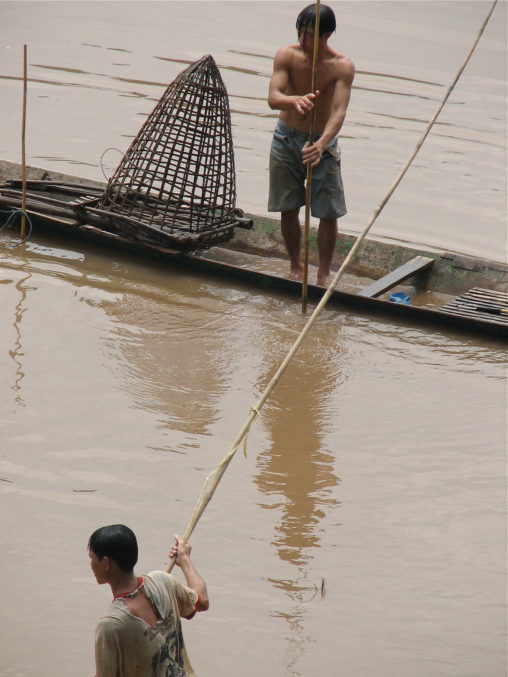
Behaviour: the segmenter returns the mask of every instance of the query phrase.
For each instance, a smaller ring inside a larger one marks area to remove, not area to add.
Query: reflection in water
[[[21,323],[23,315],[26,309],[24,305],[28,292],[31,288],[23,284],[32,277],[30,272],[25,277],[19,280],[15,285],[20,293],[20,298],[15,307],[15,318],[13,324],[16,337],[14,345],[14,349],[9,351],[9,354],[16,366],[15,377],[15,381],[12,389],[15,395],[15,402],[23,407],[25,404],[21,392],[21,383],[25,376],[21,359],[23,355],[21,328]]]
[[[108,352],[114,360],[122,353],[124,359],[119,366],[123,373],[123,381],[140,408],[152,410],[161,415],[161,425],[196,436],[209,434],[209,427],[218,417],[216,398],[226,387],[224,382],[228,372],[227,366],[218,359],[208,359],[217,352],[219,356],[225,352],[224,336],[219,327],[203,327],[200,322],[206,323],[206,310],[183,299],[176,293],[161,297],[146,288],[125,295],[120,303],[107,301],[100,303],[103,310],[114,319],[114,331],[105,340]]]
[[[312,556],[311,548],[319,547],[319,524],[324,516],[324,507],[337,507],[337,501],[329,496],[338,482],[333,470],[334,459],[332,454],[322,449],[321,416],[325,404],[318,401],[314,393],[309,390],[296,392],[279,387],[274,399],[280,398],[265,416],[272,441],[271,449],[260,454],[258,462],[259,474],[256,478],[256,484],[267,495],[283,495],[284,501],[276,507],[281,507],[282,515],[274,542],[280,558],[301,569]],[[315,375],[310,368],[308,375],[311,383]],[[287,430],[293,430],[292,440],[287,438]]]
[[[168,450],[180,452],[194,445],[196,436],[209,434],[210,427],[218,417],[216,400],[226,388],[230,370],[226,338],[212,298],[208,308],[206,292],[198,302],[188,298],[185,288],[180,294],[178,284],[187,284],[182,276],[167,277],[167,272],[154,263],[154,270],[140,266],[128,257],[109,262],[106,256],[100,256],[101,276],[97,275],[96,255],[89,252],[85,243],[81,246],[74,241],[67,241],[73,252],[80,252],[79,276],[74,268],[62,265],[60,251],[55,253],[52,246],[30,249],[30,263],[25,267],[37,271],[43,266],[46,276],[69,282],[75,289],[79,300],[105,313],[112,321],[102,339],[107,359],[104,366],[115,373],[138,407],[158,414],[160,428],[183,432],[187,437],[174,448],[174,441],[168,443]],[[16,391],[24,375],[20,360],[22,355],[20,326],[27,289],[22,283],[32,275],[30,271],[17,285],[22,295],[16,307],[16,320],[14,324],[17,334],[16,347],[10,354],[17,364]],[[165,276],[169,281],[168,287],[160,286]],[[65,243],[65,238],[60,234],[59,243]]]
[[[337,366],[341,361],[343,347],[334,332],[328,332],[318,347],[305,351],[304,357],[291,367],[298,370],[299,389],[294,387],[294,379],[281,380],[264,412],[263,420],[268,434],[271,438],[271,448],[258,455],[255,483],[266,496],[273,497],[273,502],[261,506],[267,509],[278,509],[281,514],[273,542],[280,559],[297,568],[290,579],[268,579],[274,587],[285,592],[294,605],[291,613],[276,611],[273,615],[286,619],[290,630],[288,638],[287,667],[291,670],[304,650],[304,644],[309,639],[304,632],[305,604],[318,595],[324,594],[324,581],[309,581],[308,567],[314,555],[314,549],[320,547],[320,524],[328,512],[337,509],[341,503],[333,497],[334,489],[340,482],[334,471],[335,455],[326,448],[325,436],[332,418],[330,403],[339,378]],[[274,335],[272,340],[276,341],[280,338]],[[269,365],[269,372],[276,365]]]
[[[170,289],[153,287],[148,279],[137,279],[127,263],[121,264],[117,261],[103,282],[95,277],[89,283],[85,274],[81,288],[81,300],[103,310],[113,321],[112,327],[103,340],[109,358],[108,367],[115,371],[139,408],[153,411],[160,416],[160,427],[180,431],[192,436],[209,434],[209,427],[218,417],[216,398],[227,387],[228,363],[220,359],[227,353],[226,338],[216,317],[215,309],[211,307],[209,318],[205,297],[195,303],[179,293],[177,285]],[[87,269],[86,258],[82,268]],[[97,294],[97,289],[107,294]],[[139,269],[148,275],[150,271]],[[190,445],[187,439],[183,447]]]

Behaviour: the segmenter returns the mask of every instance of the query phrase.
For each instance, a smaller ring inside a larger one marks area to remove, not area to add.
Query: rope
[[[100,158],[99,162],[101,171],[107,182],[111,178],[107,176],[104,170],[103,161],[104,157],[108,151],[112,150],[116,150],[118,152],[123,156],[123,155],[122,151],[115,147],[107,147],[103,152],[100,157]]]
[[[9,215],[6,221],[0,228],[0,233],[3,229],[12,227],[15,217],[19,214],[22,218],[24,217],[28,223],[29,227],[28,234],[19,242],[12,246],[16,247],[26,242],[30,237],[33,229],[31,220],[27,212],[22,209],[15,209],[10,211],[1,211],[0,213],[9,214]]]
[[[227,454],[213,471],[206,478],[195,508],[187,527],[183,539],[188,541],[198,521],[212,497],[221,478],[239,447],[246,439],[251,426],[265,402],[277,384],[302,343],[310,331],[334,290],[345,269],[350,262],[365,237],[407,171],[430,131],[470,59],[491,16],[497,1],[494,1],[471,49],[442,101],[405,165],[380,204],[375,210],[366,226],[360,235],[333,279],[330,285],[311,315],[288,353],[255,405],[251,407],[249,415]],[[174,565],[174,560],[171,560],[166,569],[169,573]]]

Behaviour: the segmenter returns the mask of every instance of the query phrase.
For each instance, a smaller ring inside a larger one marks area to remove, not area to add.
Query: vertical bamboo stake
[[[20,237],[23,241],[26,235],[26,155],[25,139],[26,123],[26,109],[27,87],[27,46],[25,43],[23,51],[24,58],[23,71],[23,100],[22,123],[22,202],[21,207],[22,211]]]
[[[306,185],[305,220],[304,229],[304,266],[302,284],[302,313],[305,314],[307,309],[308,275],[309,251],[310,225],[310,211],[311,191],[312,169],[311,163],[307,164]],[[320,13],[320,0],[316,1],[316,11],[314,27],[313,61],[312,60],[311,92],[315,94],[316,84],[316,73],[319,35]],[[309,132],[309,143],[312,144],[314,140],[316,109],[314,104],[311,115],[311,120]]]

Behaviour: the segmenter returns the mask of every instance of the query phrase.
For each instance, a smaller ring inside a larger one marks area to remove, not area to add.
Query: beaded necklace
[[[138,576],[140,577],[137,577],[137,586],[133,591],[125,593],[122,593],[118,595],[114,595],[114,600],[122,599],[124,598],[135,597],[140,589],[143,585],[144,581],[142,576]]]

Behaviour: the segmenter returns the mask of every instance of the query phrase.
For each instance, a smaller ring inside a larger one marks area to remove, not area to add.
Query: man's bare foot
[[[318,273],[317,278],[316,285],[328,288],[330,284],[331,279],[331,275],[327,274],[323,275]]]
[[[302,268],[297,269],[291,268],[288,274],[288,278],[291,280],[296,281],[302,281],[303,276],[303,272]]]

